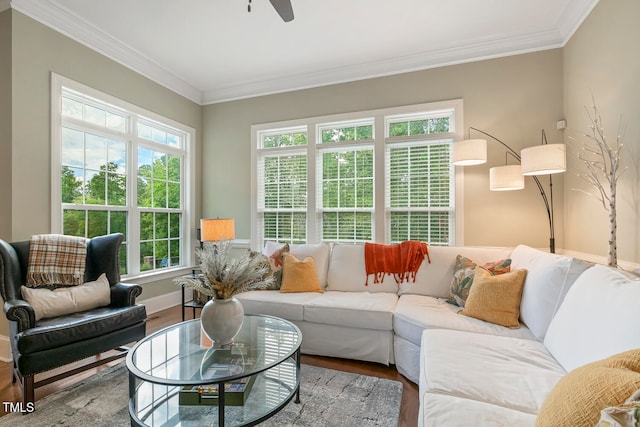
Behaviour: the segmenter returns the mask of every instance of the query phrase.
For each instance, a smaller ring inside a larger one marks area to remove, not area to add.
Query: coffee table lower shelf
[[[224,400],[214,405],[180,405],[180,393],[184,386],[158,384],[141,380],[130,374],[130,385],[135,391],[129,399],[129,409],[132,426],[170,427],[179,425],[183,427],[208,425],[219,426],[219,410],[224,410],[224,426],[253,426],[271,417],[287,405],[296,395],[299,399],[300,367],[293,356],[281,363],[265,371],[255,375],[255,379],[243,405],[231,406],[224,404]]]

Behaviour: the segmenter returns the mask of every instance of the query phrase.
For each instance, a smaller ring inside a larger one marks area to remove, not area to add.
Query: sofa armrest
[[[15,299],[4,302],[4,311],[8,320],[17,322],[18,326],[18,333],[35,326],[35,313],[33,308],[30,304],[23,300]]]
[[[137,297],[142,293],[142,287],[137,284],[126,284],[119,282],[112,286],[111,287],[111,306],[120,307],[133,306]]]

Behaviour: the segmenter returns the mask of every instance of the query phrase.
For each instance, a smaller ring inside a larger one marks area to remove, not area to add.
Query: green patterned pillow
[[[289,252],[290,250],[289,244],[284,244],[282,247],[271,254],[268,257],[269,262],[274,279],[273,284],[265,288],[269,290],[280,290],[282,281],[283,261],[284,254]]]
[[[595,427],[615,427],[619,426],[624,427],[635,427],[640,426],[640,390],[638,390],[623,404],[618,406],[605,408],[601,412],[601,417],[598,423]]]
[[[457,255],[454,269],[454,274],[451,282],[450,295],[446,302],[463,307],[464,307],[467,298],[473,281],[477,264],[468,258],[461,255]],[[511,259],[506,259],[487,263],[481,266],[493,274],[493,275],[502,274],[510,271]]]
[[[261,252],[255,251],[248,249],[248,256],[252,259],[257,257],[261,259],[259,264],[260,268],[265,268],[266,272],[263,276],[253,281],[252,285],[256,283],[264,281],[273,276],[273,271],[272,271],[270,262],[268,257]],[[256,290],[260,290],[275,289],[275,286],[272,281],[270,284],[265,284],[260,287],[255,288]]]

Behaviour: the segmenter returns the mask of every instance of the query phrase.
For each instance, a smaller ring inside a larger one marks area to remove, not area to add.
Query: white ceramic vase
[[[202,309],[201,314],[201,322],[202,328],[205,333],[213,342],[214,346],[218,347],[230,344],[233,340],[234,336],[238,333],[242,325],[244,317],[244,311],[241,303],[234,297],[227,299],[212,299],[207,302]]]

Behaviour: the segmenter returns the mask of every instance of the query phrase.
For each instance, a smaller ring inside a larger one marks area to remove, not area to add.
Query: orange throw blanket
[[[367,277],[366,284],[368,287],[368,280],[370,275],[374,274],[374,283],[381,283],[387,274],[393,274],[397,284],[410,280],[415,282],[417,272],[423,261],[426,255],[429,263],[431,262],[426,243],[417,241],[406,241],[395,245],[385,245],[366,242],[364,247],[365,257],[365,266]]]

